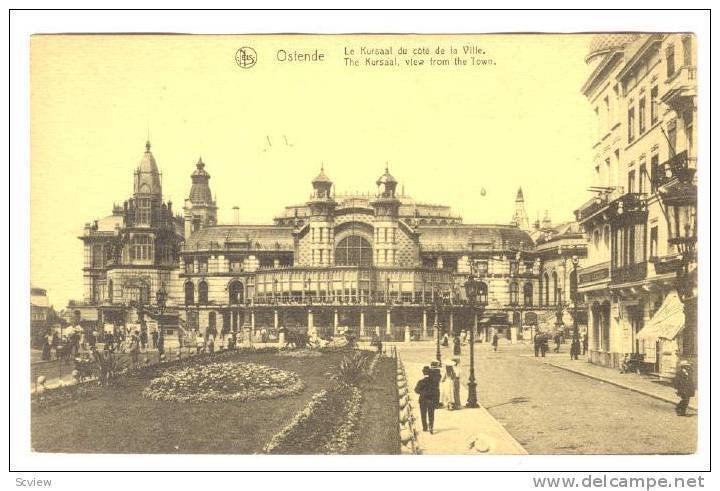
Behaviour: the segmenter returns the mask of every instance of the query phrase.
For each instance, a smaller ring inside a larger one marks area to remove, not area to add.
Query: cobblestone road
[[[615,386],[544,364],[526,356],[533,350],[530,345],[501,345],[499,353],[492,352],[487,344],[480,344],[476,352],[476,371],[479,401],[530,454],[646,454],[693,453],[696,447],[697,433],[697,419],[694,414],[688,417],[677,417],[671,404]],[[434,358],[435,348],[429,343],[419,343],[400,348],[403,360],[427,363]],[[468,348],[463,346],[464,385],[468,374]],[[452,353],[443,347],[443,357],[450,357]]]

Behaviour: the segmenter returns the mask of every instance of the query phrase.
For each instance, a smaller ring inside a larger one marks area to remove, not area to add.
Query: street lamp
[[[579,338],[579,331],[577,315],[578,311],[577,310],[578,297],[577,290],[578,279],[577,274],[577,270],[579,263],[579,258],[576,254],[572,256],[573,272],[575,280],[573,285],[571,281],[571,294],[573,305],[573,318],[574,340]]]
[[[476,314],[475,310],[477,295],[478,297],[478,282],[476,282],[472,276],[469,276],[464,286],[470,309],[471,315],[473,319],[473,325],[470,330],[470,369],[468,385],[468,400],[465,407],[472,408],[480,407],[477,400],[477,395],[474,365],[475,326],[474,319]]]
[[[436,333],[436,358],[439,364],[441,361],[440,338],[440,325],[439,321],[440,309],[440,301],[438,296],[437,287],[433,287],[434,296],[433,296],[435,315],[434,314],[435,319],[434,326]]]

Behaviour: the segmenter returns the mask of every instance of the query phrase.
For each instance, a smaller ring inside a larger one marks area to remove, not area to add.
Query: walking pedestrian
[[[447,333],[444,333],[442,337],[442,346],[444,347],[448,347],[449,345],[449,337]]]
[[[559,353],[560,349],[561,341],[561,337],[559,333],[556,333],[554,337],[554,341],[556,345],[555,349],[554,350],[555,353]]]
[[[204,351],[205,347],[205,343],[202,332],[198,332],[196,335],[196,350],[197,354],[199,354]]]
[[[462,405],[460,398],[460,381],[461,373],[460,362],[460,358],[458,357],[453,359],[454,363],[453,370],[453,402],[456,409],[461,409]]]
[[[151,343],[152,349],[157,349],[158,347],[159,335],[158,330],[154,328],[151,333]]]
[[[538,358],[539,354],[541,346],[541,334],[537,332],[534,336],[533,340],[534,350],[534,356]]]
[[[424,366],[422,370],[423,378],[416,383],[415,391],[419,396],[419,402],[423,431],[428,431],[433,435],[434,427],[435,397],[433,383],[430,377],[430,367]]]
[[[51,357],[52,335],[48,334],[43,337],[42,358],[43,361],[49,361]]]
[[[208,353],[212,354],[214,353],[214,349],[215,339],[214,335],[210,334],[208,338],[207,345],[207,349]]]
[[[145,351],[147,347],[148,336],[147,335],[147,328],[143,327],[140,332],[139,338],[141,350]]]
[[[585,333],[583,334],[582,343],[582,354],[585,355],[586,355],[588,347],[588,338],[587,333]]]
[[[548,344],[549,338],[547,334],[543,333],[541,337],[541,347],[540,345],[541,351],[541,357],[545,357],[547,352],[549,348]]]
[[[456,356],[460,356],[461,354],[461,341],[459,336],[455,335],[453,339],[453,355]]]
[[[498,337],[497,333],[494,333],[492,340],[492,343],[493,349],[496,353],[498,350],[499,337]]]
[[[580,341],[578,337],[574,335],[571,344],[571,359],[573,360],[577,360],[579,359],[580,349]]]
[[[134,368],[138,365],[138,358],[140,349],[139,342],[139,331],[135,331],[130,337],[129,349],[130,357],[131,355],[132,367]]]
[[[436,361],[432,361],[430,365],[430,377],[432,382],[432,386],[434,391],[434,404],[435,408],[441,407],[440,398],[440,386],[442,378],[441,366],[440,362]]]
[[[447,361],[445,366],[440,393],[440,401],[442,406],[443,406],[448,410],[452,410],[456,409],[453,390],[454,390],[454,363],[451,361]]]
[[[687,408],[688,407],[690,398],[694,396],[696,390],[690,363],[685,360],[681,361],[675,377],[674,385],[680,400],[676,406],[676,414],[679,416],[686,416]]]
[[[156,338],[155,345],[156,348],[158,352],[158,360],[161,362],[164,356],[164,336],[162,330],[159,331],[161,332],[154,332],[154,338]]]

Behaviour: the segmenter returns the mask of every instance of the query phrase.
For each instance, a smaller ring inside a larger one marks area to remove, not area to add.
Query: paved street
[[[488,344],[478,344],[476,352],[476,371],[479,401],[498,422],[531,454],[637,454],[691,453],[695,451],[697,420],[694,411],[690,417],[676,417],[672,404],[632,391],[540,362],[531,356],[532,346],[501,344],[499,353],[492,352]],[[408,345],[397,344],[400,355],[406,364],[428,364],[435,357],[435,346],[427,342]],[[469,360],[469,347],[464,346],[462,355],[463,385],[467,383]],[[440,425],[445,411],[438,411],[436,427]],[[443,358],[452,357],[451,349],[443,348]],[[581,359],[577,364],[587,364]]]

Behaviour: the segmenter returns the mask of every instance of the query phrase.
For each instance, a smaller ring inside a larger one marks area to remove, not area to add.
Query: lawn
[[[396,367],[395,360],[388,358],[383,358],[378,361],[375,371],[373,383],[363,389],[363,397],[359,427],[361,429],[348,453],[353,454],[399,454],[400,446],[398,431],[398,396],[395,382],[396,376]]]
[[[328,373],[333,371],[342,357],[343,353],[329,353],[319,357],[305,358],[280,357],[273,354],[238,354],[238,360],[267,365],[297,373],[307,386],[301,394],[280,399],[242,402],[183,403],[151,400],[141,396],[141,392],[150,380],[131,377],[123,379],[122,386],[98,391],[92,396],[79,402],[34,412],[32,416],[32,448],[39,452],[112,453],[231,453],[246,454],[259,453],[264,445],[292,419],[309,401],[313,394],[330,385]]]

